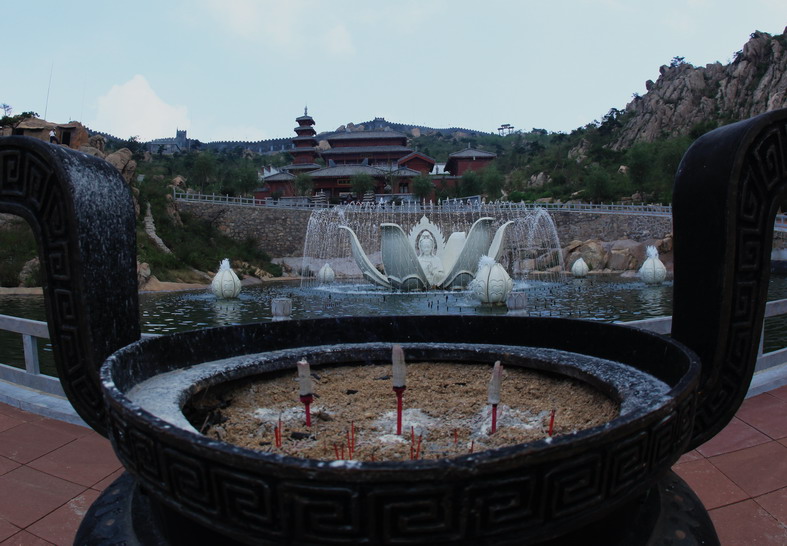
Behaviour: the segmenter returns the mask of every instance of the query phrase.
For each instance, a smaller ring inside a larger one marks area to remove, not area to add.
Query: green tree
[[[481,175],[484,192],[489,200],[495,200],[499,198],[505,182],[504,178],[494,165],[489,165],[483,170]]]
[[[191,171],[191,178],[195,184],[200,187],[200,192],[204,193],[208,187],[216,173],[217,167],[215,155],[209,151],[198,153],[194,161]]]
[[[301,196],[309,196],[312,194],[314,186],[313,178],[307,173],[301,173],[296,176],[294,183],[297,194]]]
[[[144,153],[146,148],[145,143],[141,141],[139,136],[132,136],[124,142],[124,146],[132,152],[132,156],[134,160],[139,161],[144,157]]]
[[[477,171],[466,171],[460,178],[458,190],[458,197],[462,197],[478,195],[482,192],[482,182],[481,177]]]
[[[420,200],[428,199],[433,193],[435,188],[431,178],[426,173],[420,175],[413,180],[413,193]]]
[[[13,129],[17,127],[23,120],[35,117],[39,117],[37,113],[30,111],[13,116],[8,115],[13,111],[10,106],[3,104],[4,115],[0,120],[0,127],[10,127]]]
[[[589,199],[596,202],[602,202],[613,198],[611,181],[608,173],[604,169],[597,165],[593,165],[588,170],[585,180],[585,184],[588,194]]]
[[[367,192],[374,190],[376,183],[373,177],[369,174],[361,173],[352,176],[350,182],[352,190],[358,198],[362,198]]]

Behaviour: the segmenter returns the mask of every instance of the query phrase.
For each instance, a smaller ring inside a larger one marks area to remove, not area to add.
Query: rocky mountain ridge
[[[627,105],[617,137],[611,147],[616,150],[623,150],[640,141],[651,142],[663,137],[689,134],[695,127],[720,125],[744,119],[772,110],[787,107],[787,27],[783,34],[774,36],[757,30],[731,63],[724,65],[718,62],[697,68],[677,57],[671,64],[662,66],[658,80],[646,82],[647,93],[636,97]]]

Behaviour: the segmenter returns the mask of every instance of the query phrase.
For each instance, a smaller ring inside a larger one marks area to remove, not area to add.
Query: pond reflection
[[[152,292],[140,294],[140,320],[143,333],[164,334],[207,327],[233,325],[272,320],[271,302],[274,298],[285,297],[292,299],[292,319],[344,316],[477,314],[506,314],[507,308],[481,305],[469,291],[438,291],[398,293],[364,284],[342,285],[314,288],[302,288],[296,283],[283,281],[244,288],[237,300],[219,300],[208,290],[173,292]],[[591,276],[583,279],[568,278],[565,282],[526,281],[515,284],[515,290],[526,294],[527,302],[525,313],[530,316],[555,316],[606,321],[628,321],[670,315],[672,311],[672,281],[658,285],[648,285],[636,279],[623,279],[618,276]],[[0,313],[38,320],[45,320],[43,296],[1,295],[0,300]],[[0,331],[0,362],[20,367],[24,366],[21,336]],[[787,316],[766,320],[766,352],[787,345]],[[772,276],[768,299],[787,298],[787,276]],[[50,374],[55,372],[49,345],[39,348],[42,370]]]

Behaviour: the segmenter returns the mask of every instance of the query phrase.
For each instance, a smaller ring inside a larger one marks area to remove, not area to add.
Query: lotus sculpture
[[[392,223],[380,223],[383,273],[376,268],[362,247],[357,236],[349,226],[339,226],[349,234],[354,258],[364,277],[371,282],[382,287],[408,291],[412,290],[465,288],[473,280],[481,257],[485,255],[497,261],[502,253],[506,228],[514,221],[508,221],[494,231],[495,219],[490,217],[481,218],[472,225],[469,232],[453,232],[446,241],[440,228],[423,216],[407,235],[400,225]]]

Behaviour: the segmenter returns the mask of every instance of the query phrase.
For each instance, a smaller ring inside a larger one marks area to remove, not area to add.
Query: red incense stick
[[[397,414],[396,435],[402,435],[402,423],[403,401],[403,394],[407,387],[401,386],[403,387],[393,387],[394,392],[396,393],[397,401]]]
[[[553,436],[554,424],[556,410],[553,408],[551,411],[548,433],[549,437]]]
[[[497,409],[500,402],[502,381],[503,377],[503,368],[500,361],[496,361],[494,365],[488,388],[488,403],[491,404],[492,409],[491,416],[492,421],[491,425],[490,434],[494,434],[496,432],[497,424]]]
[[[310,407],[313,400],[313,395],[308,395],[304,396],[300,396],[300,401],[304,404],[305,410],[305,423],[307,427],[311,427],[311,416]]]
[[[402,418],[403,394],[406,388],[406,367],[403,350],[400,345],[395,344],[392,349],[392,386],[397,398],[397,422],[396,435],[402,435]]]

